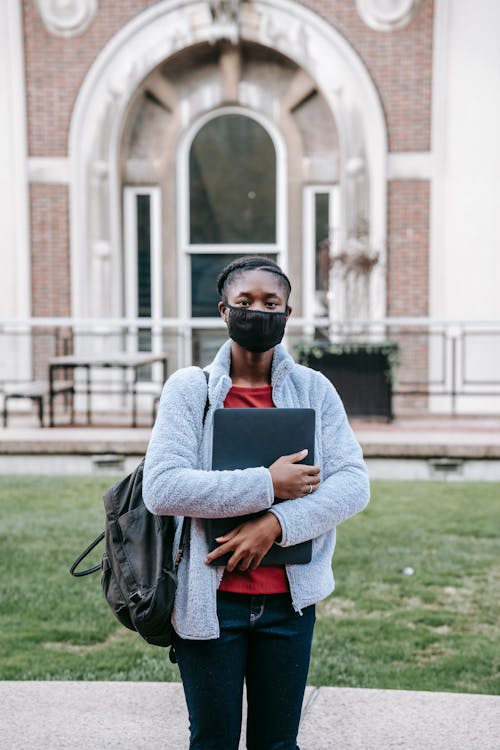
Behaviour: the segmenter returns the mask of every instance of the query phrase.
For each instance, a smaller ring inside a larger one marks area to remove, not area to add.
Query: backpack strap
[[[189,518],[184,517],[182,523],[182,527],[178,550],[176,556],[174,564],[174,570],[176,574],[183,554],[186,535],[186,530],[189,523]],[[202,421],[202,426],[204,426],[206,418],[209,408],[209,396],[208,389],[209,377],[209,373],[205,370],[201,370],[205,376],[207,384],[207,392],[203,416]]]
[[[208,388],[209,378],[209,374],[206,370],[202,370],[205,376],[207,384],[207,393],[204,411],[202,422],[202,426],[204,425],[209,408],[209,397]]]
[[[77,558],[73,563],[69,571],[72,576],[76,577],[80,577],[88,575],[98,571],[102,569],[102,563],[100,562],[96,565],[90,568],[80,572],[76,571],[76,569],[79,565],[87,556],[105,537],[105,532],[102,532],[99,536],[95,538]]]

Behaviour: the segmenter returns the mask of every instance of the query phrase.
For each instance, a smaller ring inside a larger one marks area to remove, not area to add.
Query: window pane
[[[192,144],[189,163],[190,177],[190,242],[196,244],[243,243],[274,243],[276,239],[276,156],[273,142],[265,129],[251,118],[235,114],[217,117],[207,123],[196,136]]]
[[[138,317],[149,317],[151,314],[151,229],[150,206],[150,195],[137,195],[137,255],[138,303],[137,307],[138,311]]]
[[[316,290],[328,291],[328,275],[329,270],[328,266],[329,258],[329,193],[315,193],[315,243],[316,265]]]
[[[151,226],[150,195],[136,195],[137,217],[137,303],[138,317],[151,317]],[[137,343],[138,351],[151,351],[152,346],[151,329],[139,329]],[[144,367],[139,372],[138,380],[148,380],[151,376],[151,367]]]
[[[316,301],[315,314],[321,316],[328,314],[328,298],[327,296],[329,284],[329,255],[330,247],[329,228],[330,224],[329,209],[329,193],[315,193],[315,297]]]
[[[216,282],[219,274],[226,265],[239,256],[232,254],[192,254],[191,259],[191,277],[192,317],[215,317],[219,316],[218,307],[219,299]],[[276,260],[276,254],[261,254],[265,257]]]

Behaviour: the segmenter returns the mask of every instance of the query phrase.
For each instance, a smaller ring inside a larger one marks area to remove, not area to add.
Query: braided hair
[[[229,285],[234,279],[248,271],[256,270],[260,270],[272,273],[279,277],[280,282],[286,292],[287,304],[291,289],[291,285],[289,279],[276,262],[268,258],[261,256],[243,256],[233,261],[226,266],[219,275],[217,281],[217,290],[223,302],[227,303],[227,290]]]

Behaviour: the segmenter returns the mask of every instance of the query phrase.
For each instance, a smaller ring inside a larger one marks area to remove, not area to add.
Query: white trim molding
[[[46,29],[53,35],[68,38],[77,36],[81,34],[86,30],[93,20],[97,12],[97,0],[36,0],[36,6],[42,21]]]
[[[498,29],[500,25],[500,6],[497,0],[485,0],[480,4],[472,4],[467,0],[437,0],[434,13],[432,135],[435,169],[431,198],[430,271],[430,315],[442,319],[478,317],[500,321],[500,296],[497,291],[500,274],[500,226],[497,218],[500,213],[500,152],[498,148],[498,134],[500,127],[500,48],[498,44]],[[479,382],[482,372],[500,374],[500,347],[498,341],[483,339],[480,335],[467,342],[468,360],[466,380]],[[493,409],[493,403],[484,398],[481,405],[470,397],[457,400],[457,411],[462,413]],[[430,349],[430,374],[434,379],[440,370],[439,350]],[[458,350],[465,345],[459,329],[450,341]],[[437,411],[444,406],[438,398],[430,402],[430,410]],[[455,378],[462,376],[458,364]]]
[[[382,31],[392,31],[404,27],[410,23],[421,0],[356,0],[356,6],[360,16],[367,26],[375,30]]]
[[[138,304],[138,273],[137,258],[138,248],[137,225],[137,206],[136,201],[138,196],[148,196],[150,203],[150,244],[151,286],[150,290],[151,302],[151,319],[156,320],[162,318],[163,302],[161,244],[161,192],[159,187],[146,185],[147,186],[124,186],[124,224],[125,280],[126,298],[125,315],[129,318],[139,317]]]
[[[163,306],[161,227],[161,189],[157,186],[144,185],[146,186],[125,186],[123,191],[124,247],[124,263],[125,313],[127,318],[135,318],[140,321],[138,305],[139,295],[138,280],[139,276],[138,259],[138,217],[137,196],[145,196],[149,197],[150,249],[150,318],[155,322],[151,327],[151,351],[155,353],[163,352],[162,330],[158,322],[162,318]],[[138,332],[143,326],[129,328],[127,339],[127,347],[129,352],[137,352],[139,344]],[[161,381],[162,364],[156,363],[152,366],[152,380]]]
[[[396,152],[388,154],[388,180],[431,180],[433,176],[433,154],[430,152]]]
[[[69,184],[70,180],[70,168],[69,159],[65,157],[29,157],[28,162],[28,177],[30,183],[63,184]]]
[[[445,248],[447,236],[447,226],[445,222],[447,182],[446,178],[447,164],[446,142],[447,138],[449,98],[449,62],[451,29],[450,24],[452,16],[449,0],[439,0],[436,4],[434,14],[433,58],[432,83],[432,141],[435,165],[435,178],[432,185],[430,215],[430,256],[429,279],[429,311],[431,315],[441,315],[446,312],[446,285]],[[431,355],[431,373],[440,366],[439,361],[435,361]]]
[[[330,268],[328,272],[329,286],[326,297],[327,310],[318,309],[317,295],[319,291],[316,287],[315,269],[316,265],[316,210],[315,201],[318,194],[328,195],[328,228],[329,254],[330,258],[338,254],[341,245],[340,228],[340,188],[338,184],[330,185],[306,185],[303,194],[303,266],[302,273],[303,317],[310,321],[322,317],[327,317],[330,322],[341,320],[343,316],[343,287],[339,288]],[[308,325],[303,332],[307,336],[314,336],[314,325]]]
[[[21,3],[17,0],[5,0],[0,5],[0,100],[2,104],[0,111],[0,161],[2,169],[0,173],[0,250],[2,261],[2,272],[0,278],[0,316],[6,318],[26,318],[31,314],[31,261],[29,227],[26,124],[24,59]],[[8,355],[0,359],[0,378],[31,378],[31,347],[29,336],[22,337],[9,341]]]

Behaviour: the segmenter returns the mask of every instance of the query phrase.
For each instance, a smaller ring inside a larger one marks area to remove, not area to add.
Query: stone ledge
[[[407,440],[403,442],[369,442],[359,437],[365,458],[416,458],[435,459],[439,458],[487,460],[500,458],[500,444],[468,443],[462,443],[452,444],[443,442],[439,443],[425,442]]]
[[[4,455],[88,455],[113,454],[129,456],[134,455],[144,455],[148,444],[148,440],[134,440],[130,441],[114,440],[93,440],[86,441],[80,440],[63,442],[55,441],[46,442],[38,440],[28,441],[16,440],[8,441],[4,440],[0,441],[0,453]]]
[[[150,429],[112,428],[91,428],[16,429],[0,431],[0,455],[86,455],[115,454],[127,456],[134,455],[144,455],[151,433]]]
[[[443,458],[456,459],[495,460],[500,458],[500,429],[466,429],[454,430],[452,426],[447,429],[437,429],[431,424],[426,431],[420,424],[413,429],[392,424],[375,428],[364,425],[354,426],[355,433],[362,446],[365,458],[396,458],[435,459]],[[116,454],[124,456],[139,456],[145,453],[151,433],[150,428],[69,427],[65,428],[11,428],[0,431],[0,455],[83,455]]]

